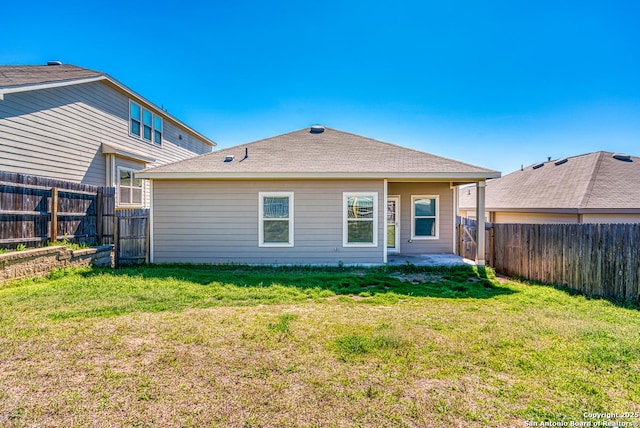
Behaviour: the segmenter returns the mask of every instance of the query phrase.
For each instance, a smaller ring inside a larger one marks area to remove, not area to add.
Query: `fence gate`
[[[456,218],[457,245],[458,255],[464,258],[472,260],[476,259],[476,249],[477,245],[476,240],[477,232],[477,224],[476,220],[458,216]],[[493,226],[490,222],[485,222],[486,237],[486,241],[480,245],[484,248],[485,256],[485,260],[489,265],[493,266],[494,259],[493,242]]]
[[[149,262],[149,224],[150,209],[125,209],[116,211],[115,232],[115,260],[116,266],[146,263]]]

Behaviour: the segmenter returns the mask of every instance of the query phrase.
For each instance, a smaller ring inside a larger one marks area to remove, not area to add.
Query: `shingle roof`
[[[105,74],[99,72],[71,65],[63,64],[65,65],[32,65],[10,66],[0,66],[0,87],[6,87],[53,82],[101,76]]]
[[[319,133],[311,132],[310,127],[293,132],[217,151],[182,161],[146,170],[141,176],[149,178],[167,178],[181,174],[192,174],[203,178],[208,175],[214,177],[232,176],[242,174],[308,174],[321,176],[351,174],[370,174],[409,173],[446,176],[466,175],[476,177],[498,177],[499,172],[372,139],[350,133],[328,128]],[[225,162],[227,156],[233,156],[233,161]],[[246,151],[248,157],[244,159]]]
[[[491,211],[502,211],[510,209],[576,209],[580,210],[601,209],[640,209],[640,158],[631,156],[629,162],[613,158],[614,153],[601,151],[567,158],[565,163],[556,160],[542,163],[542,166],[534,169],[532,165],[487,183],[486,194],[486,210]],[[462,189],[460,193],[460,208],[475,207],[475,187]]]

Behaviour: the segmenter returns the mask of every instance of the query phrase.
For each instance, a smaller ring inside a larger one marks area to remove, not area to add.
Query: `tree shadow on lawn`
[[[417,266],[413,265],[374,267],[256,266],[233,264],[157,264],[113,269],[94,269],[80,274],[86,277],[104,274],[115,276],[173,280],[206,286],[214,284],[222,284],[245,288],[263,288],[273,286],[295,287],[302,292],[313,290],[327,290],[331,292],[324,295],[356,295],[362,297],[389,294],[418,297],[485,299],[516,293],[513,289],[500,286],[498,282],[490,279],[485,269],[471,266]]]

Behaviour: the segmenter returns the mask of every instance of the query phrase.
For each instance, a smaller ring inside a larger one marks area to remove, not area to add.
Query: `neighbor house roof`
[[[535,164],[486,183],[486,211],[541,212],[545,211],[570,212],[589,212],[613,210],[640,210],[640,158],[632,156],[627,157],[604,151],[596,152]],[[475,186],[461,188],[459,205],[462,209],[475,207]]]
[[[179,162],[145,170],[137,175],[143,178],[285,178],[330,178],[351,177],[374,178],[422,178],[450,180],[459,179],[460,183],[500,176],[499,172],[346,132],[324,127],[312,127],[210,153]]]
[[[53,65],[22,65],[16,66],[6,65],[0,66],[0,101],[8,94],[43,89],[87,83],[95,81],[103,81],[123,93],[141,103],[151,110],[197,137],[213,147],[216,143],[185,124],[159,107],[108,75],[100,72],[67,64],[55,64]]]

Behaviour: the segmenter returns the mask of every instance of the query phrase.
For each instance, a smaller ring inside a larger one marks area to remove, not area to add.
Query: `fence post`
[[[457,226],[457,230],[458,246],[457,245],[458,251],[458,255],[462,257],[464,257],[463,252],[463,237],[464,227],[461,221]]]
[[[114,219],[113,223],[114,225],[113,229],[114,249],[114,266],[117,267],[119,266],[119,252],[120,248],[119,235],[119,219],[117,215],[117,211],[114,211]]]
[[[103,188],[98,188],[96,196],[96,240],[98,245],[102,245],[103,241],[103,214],[102,210],[103,198]]]
[[[58,217],[58,187],[53,187],[51,191],[52,192],[51,197],[51,219],[50,228],[51,242],[57,241]]]
[[[145,240],[145,252],[146,252],[145,256],[145,261],[147,264],[150,263],[150,213],[149,216],[146,221]]]
[[[490,266],[494,267],[495,266],[494,261],[495,254],[494,233],[494,229],[492,225],[489,230],[489,260]]]

